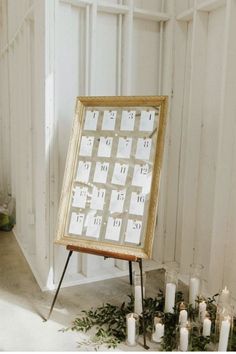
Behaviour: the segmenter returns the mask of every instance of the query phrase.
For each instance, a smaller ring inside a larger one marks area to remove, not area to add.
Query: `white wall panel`
[[[142,0],[134,0],[134,5],[135,7],[145,9],[147,11],[155,11],[159,12],[162,11],[162,0],[148,0],[150,1]]]
[[[98,13],[97,19],[96,42],[96,67],[95,71],[96,73],[94,87],[94,95],[105,95],[103,96],[116,95],[117,93],[116,89],[117,87],[117,77],[118,59],[117,50],[118,28],[118,20],[117,15],[113,15],[101,13]]]
[[[160,36],[159,35],[159,23],[152,21],[145,20],[139,19],[134,19],[133,28],[133,37],[132,42],[133,48],[132,59],[133,63],[131,76],[132,76],[131,90],[132,94],[137,95],[153,95],[157,94],[158,90],[158,75],[159,53]]]

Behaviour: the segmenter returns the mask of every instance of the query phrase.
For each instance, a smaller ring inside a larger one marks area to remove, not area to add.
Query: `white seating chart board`
[[[143,258],[147,258],[151,256],[156,220],[161,163],[163,152],[167,105],[167,96],[126,97],[84,97],[77,99],[76,111],[67,159],[58,219],[57,243],[67,245],[78,246],[101,251],[111,250],[115,253],[133,255]]]

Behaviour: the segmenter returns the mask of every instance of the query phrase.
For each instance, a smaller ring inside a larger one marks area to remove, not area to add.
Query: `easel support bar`
[[[136,262],[137,262],[139,258],[135,256],[131,255],[126,255],[117,253],[110,251],[102,251],[90,248],[88,248],[77,246],[76,246],[69,245],[65,248],[70,251],[70,250],[82,253],[90,254],[98,256],[102,256],[107,258],[111,258],[129,261]]]
[[[61,285],[66,271],[67,267],[69,263],[70,258],[73,252],[74,251],[70,250],[65,264],[64,269],[61,276],[56,292],[54,296],[54,298],[48,315],[47,319],[44,321],[47,321],[50,317],[54,307],[55,303],[57,299],[58,294],[60,290]]]

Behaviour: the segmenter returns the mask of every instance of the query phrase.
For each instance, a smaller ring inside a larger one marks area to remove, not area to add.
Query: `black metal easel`
[[[83,249],[79,247],[71,246],[67,246],[67,250],[69,251],[63,271],[55,294],[53,299],[49,313],[45,321],[48,321],[50,317],[57,299],[58,294],[60,290],[62,282],[68,266],[73,251],[75,251],[83,253],[87,253],[104,256],[106,258],[113,258],[125,260],[128,260],[129,264],[129,278],[130,284],[131,286],[133,282],[132,279],[132,261],[138,262],[139,264],[141,283],[141,289],[142,311],[142,318],[143,338],[143,342],[144,340],[143,346],[145,349],[149,349],[149,348],[146,343],[146,329],[145,325],[144,306],[143,282],[143,280],[142,259],[140,258],[118,255],[108,252],[105,255],[97,252],[93,250]]]

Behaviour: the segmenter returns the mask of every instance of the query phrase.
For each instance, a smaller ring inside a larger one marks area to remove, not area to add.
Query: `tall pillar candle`
[[[173,308],[175,305],[175,298],[176,288],[176,284],[172,283],[168,283],[166,284],[165,297],[165,310],[163,310],[167,313],[172,313],[174,312]]]
[[[199,297],[200,287],[200,279],[196,277],[192,277],[190,278],[189,289],[189,304],[192,304],[195,309],[196,304],[195,301],[196,299],[198,295]]]
[[[180,348],[179,346],[180,351],[182,351],[186,352],[188,349],[189,333],[188,329],[185,327],[181,327],[180,330]]]
[[[220,334],[219,341],[218,351],[221,351],[226,352],[227,350],[229,336],[230,330],[230,320],[228,319],[226,319],[221,322]]]

